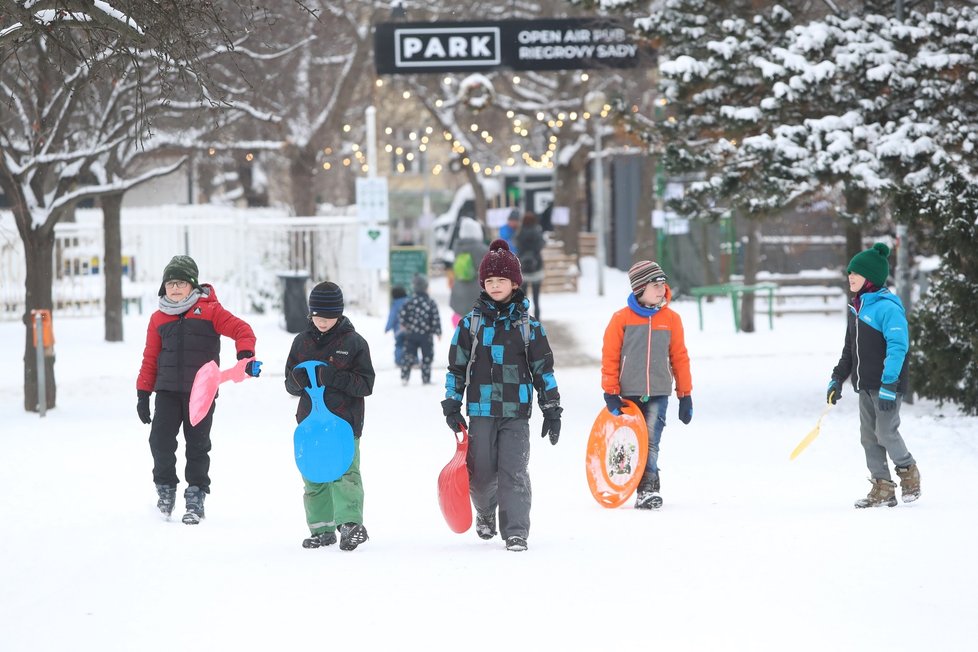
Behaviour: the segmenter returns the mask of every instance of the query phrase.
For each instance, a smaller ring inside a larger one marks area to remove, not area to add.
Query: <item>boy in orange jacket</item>
[[[668,400],[674,381],[679,404],[678,418],[686,425],[691,421],[693,412],[691,396],[692,386],[688,354],[684,340],[684,332],[680,316],[666,305],[672,299],[666,276],[659,265],[652,261],[640,261],[630,268],[629,275],[632,291],[628,298],[627,307],[616,312],[612,317],[604,334],[602,354],[601,382],[607,409],[613,414],[621,414],[622,397],[632,401],[643,411],[647,425],[649,441],[646,467],[638,488],[635,509],[656,509],[661,507],[659,468],[657,464],[661,435],[664,427]]]

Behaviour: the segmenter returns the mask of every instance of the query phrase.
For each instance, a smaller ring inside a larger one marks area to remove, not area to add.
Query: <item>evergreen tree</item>
[[[970,415],[978,415],[978,367],[975,363],[975,353],[978,348],[978,313],[973,309],[978,303],[978,221],[978,184],[953,171],[944,169],[939,187],[928,186],[906,191],[900,202],[902,218],[909,223],[916,237],[942,253],[940,266],[931,276],[930,286],[910,316],[911,340],[910,362],[915,392],[925,397],[956,403],[960,409]]]

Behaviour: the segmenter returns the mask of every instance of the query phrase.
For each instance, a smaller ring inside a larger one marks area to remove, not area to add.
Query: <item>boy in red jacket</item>
[[[623,397],[635,403],[644,413],[649,439],[646,468],[639,484],[635,508],[640,509],[657,509],[661,507],[659,469],[657,464],[661,435],[664,428],[669,395],[674,385],[679,402],[678,418],[686,425],[692,420],[692,385],[688,354],[684,340],[684,332],[680,316],[667,306],[671,296],[666,277],[659,265],[652,261],[640,261],[630,268],[629,275],[632,291],[628,298],[628,306],[613,315],[604,335],[602,357],[601,382],[607,409],[613,414],[620,414]]]
[[[143,424],[152,424],[149,442],[154,461],[153,475],[159,499],[157,506],[167,519],[174,508],[177,483],[176,462],[177,435],[182,424],[186,446],[185,478],[189,486],[184,493],[187,511],[182,520],[187,524],[197,524],[204,516],[204,498],[210,487],[209,469],[210,433],[214,410],[213,404],[205,418],[195,426],[190,425],[189,397],[197,371],[208,361],[220,362],[220,339],[222,335],[235,340],[238,360],[254,358],[256,338],[251,327],[222,307],[211,285],[198,283],[198,267],[190,256],[173,256],[165,268],[159,292],[159,310],[153,313],[149,323],[141,368],[137,380],[137,413]],[[260,364],[253,360],[245,367],[248,375],[259,376]],[[156,391],[155,415],[151,418],[149,398]]]

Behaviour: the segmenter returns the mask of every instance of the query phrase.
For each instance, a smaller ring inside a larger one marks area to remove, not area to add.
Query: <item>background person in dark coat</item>
[[[522,288],[525,294],[532,295],[533,314],[540,319],[540,307],[539,300],[542,282],[545,274],[543,263],[542,252],[545,245],[545,241],[542,229],[535,214],[530,211],[523,215],[522,225],[515,238],[516,246],[521,266],[523,278]]]

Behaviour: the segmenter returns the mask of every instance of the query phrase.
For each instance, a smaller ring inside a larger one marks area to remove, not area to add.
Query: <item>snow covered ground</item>
[[[555,345],[557,376],[565,408],[562,438],[555,448],[534,434],[530,464],[534,490],[530,547],[524,554],[506,553],[499,538],[488,542],[449,531],[436,504],[436,477],[456,446],[437,405],[449,334],[437,344],[437,385],[401,387],[382,318],[349,315],[372,348],[378,376],[362,442],[362,469],[366,490],[365,523],[372,539],[355,552],[301,549],[305,528],[299,477],[292,460],[293,400],[283,389],[283,365],[292,339],[275,316],[247,316],[258,334],[258,357],[266,363],[262,376],[222,390],[212,435],[212,488],[205,522],[195,527],[161,520],[156,512],[147,432],[136,416],[134,387],[148,315],[126,317],[126,343],[104,343],[101,319],[56,319],[58,404],[44,419],[22,410],[23,329],[19,323],[0,323],[0,540],[0,650],[193,650],[338,649],[597,650],[636,645],[659,650],[971,650],[978,635],[978,532],[973,486],[978,473],[978,421],[928,402],[903,407],[903,433],[922,470],[923,497],[917,504],[863,511],[851,507],[868,489],[851,386],[824,420],[820,437],[793,463],[787,456],[823,411],[825,385],[843,342],[842,317],[784,317],[750,335],[734,334],[729,304],[721,300],[706,306],[705,331],[697,330],[696,302],[675,303],[686,324],[694,384],[694,420],[686,427],[676,419],[677,401],[671,403],[660,456],[665,507],[656,513],[602,509],[588,494],[583,457],[591,422],[602,405],[598,366],[603,327],[629,291],[624,274],[606,273],[607,296],[598,298],[591,264],[576,295],[543,295],[543,323],[574,333],[576,351]],[[434,298],[447,305],[444,281],[432,283]],[[539,432],[541,416],[534,414],[530,430]],[[226,345],[225,367],[234,359]]]

